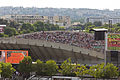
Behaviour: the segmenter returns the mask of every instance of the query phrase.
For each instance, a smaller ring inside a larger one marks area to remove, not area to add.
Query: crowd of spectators
[[[37,39],[47,41],[58,43],[68,44],[71,45],[83,48],[92,50],[101,51],[103,52],[104,50],[104,41],[100,40],[98,41],[94,40],[94,35],[92,34],[87,33],[83,32],[75,32],[61,31],[52,31],[46,32],[48,31],[44,32],[46,31],[42,32],[35,32],[35,33],[20,35],[16,37],[18,38],[33,39]]]

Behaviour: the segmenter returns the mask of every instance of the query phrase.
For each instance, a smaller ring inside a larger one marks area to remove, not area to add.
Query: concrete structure
[[[118,51],[118,53],[116,57],[115,58],[112,54],[111,56],[111,51],[106,51],[106,62],[108,63],[112,63],[117,66],[120,66],[120,51]],[[117,53],[112,53],[115,54]]]
[[[62,26],[69,27],[71,24],[71,20],[69,16],[47,16],[33,15],[6,15],[1,18],[5,19],[15,21],[19,23],[19,22],[30,23],[32,24],[36,22],[37,21],[48,22],[52,24],[55,24],[56,26],[56,24],[60,26]]]
[[[104,24],[109,24],[109,20],[113,21],[112,22],[112,24],[120,23],[120,17],[90,17],[86,19],[86,22],[89,22],[94,23],[96,21],[101,21],[103,25]]]
[[[79,47],[71,46],[66,44],[56,43],[46,41],[38,40],[23,39],[9,38],[1,38],[0,41],[0,49],[3,50],[9,49],[9,50],[13,49],[16,50],[20,49],[21,50],[27,50],[29,51],[29,55],[32,56],[33,59],[39,59],[43,61],[49,60],[50,59],[54,60],[58,63],[60,63],[64,61],[65,60],[70,57],[71,58],[73,63],[78,63],[91,65],[92,64],[97,64],[103,62],[104,62],[104,54],[99,52],[93,51],[86,49],[81,48]]]

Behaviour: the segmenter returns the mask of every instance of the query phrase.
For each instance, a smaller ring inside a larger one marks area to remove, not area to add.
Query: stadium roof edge
[[[104,28],[94,29],[94,28],[89,31],[103,31],[107,32],[109,30]]]

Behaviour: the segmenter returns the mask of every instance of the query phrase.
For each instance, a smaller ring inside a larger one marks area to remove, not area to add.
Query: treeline
[[[112,24],[102,24],[102,22],[98,21],[97,21],[93,23],[90,22],[85,24],[85,29],[88,33],[90,30],[90,29],[95,28],[103,28],[108,29],[109,32],[113,32],[118,33],[120,32],[120,23]]]
[[[96,21],[93,23],[89,22],[84,24],[80,24],[76,26],[73,26],[69,29],[74,30],[85,30],[87,32],[91,32],[89,31],[93,28],[98,28],[96,29],[100,28],[104,28],[109,30],[107,31],[118,33],[120,32],[120,23],[113,24],[109,25],[111,24],[102,24],[102,22],[100,21]]]
[[[51,31],[57,30],[61,30],[65,28],[62,28],[57,25],[52,24],[48,23],[40,22],[40,21],[33,23],[35,24],[26,23],[20,22],[22,23],[17,23],[13,21],[10,21],[8,24],[7,20],[0,19],[0,25],[5,24],[3,25],[7,25],[4,29],[4,33],[2,33],[1,32],[0,37],[8,37],[15,36],[15,35],[28,33],[42,31],[50,31],[53,30]]]
[[[21,61],[20,62],[17,66],[13,66],[15,67],[14,69],[10,63],[5,63],[1,62],[0,65],[0,73],[3,79],[4,78],[11,78],[16,76],[15,73],[16,72],[20,73],[19,74],[19,77],[28,78],[30,77],[30,73],[33,72],[37,73],[34,75],[39,76],[51,76],[55,75],[59,73],[60,75],[69,76],[76,76],[81,78],[82,80],[87,74],[87,76],[91,76],[97,78],[106,78],[104,79],[111,78],[116,78],[120,75],[119,74],[118,68],[111,63],[109,63],[106,65],[103,63],[91,66],[89,67],[91,68],[87,68],[87,65],[76,64],[72,64],[72,62],[70,58],[69,58],[63,62],[62,62],[60,66],[58,66],[54,60],[49,60],[45,62],[38,60],[40,59],[36,60],[33,64],[32,60],[33,61],[31,57],[29,56],[27,56]],[[18,77],[18,74],[17,75]]]
[[[58,73],[65,76],[77,76],[83,78],[85,77],[82,77],[87,75],[97,78],[114,78],[119,76],[119,73],[118,68],[111,63],[109,63],[106,65],[103,63],[91,66],[89,67],[91,68],[87,68],[87,65],[83,66],[85,65],[77,64],[72,64],[72,62],[70,58],[69,58],[63,62],[62,62],[60,66],[58,66],[54,60],[49,60],[45,62],[39,60],[39,59],[35,62],[33,63],[35,64],[32,64],[32,60],[30,56],[25,57],[23,60],[22,60],[18,66],[19,72],[23,74],[23,76],[28,77],[29,77],[30,72],[36,72],[36,75],[39,76],[52,76],[57,74]]]

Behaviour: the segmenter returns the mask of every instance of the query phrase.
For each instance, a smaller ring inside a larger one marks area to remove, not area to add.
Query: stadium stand
[[[92,34],[87,33],[83,32],[75,32],[61,31],[45,31],[47,32],[43,31],[45,32],[37,32],[29,34],[20,35],[15,38],[33,39],[36,39],[48,41],[58,43],[68,44],[74,46],[80,47],[86,49],[93,50],[104,53],[104,45],[105,41],[103,40],[94,40],[94,35]]]

